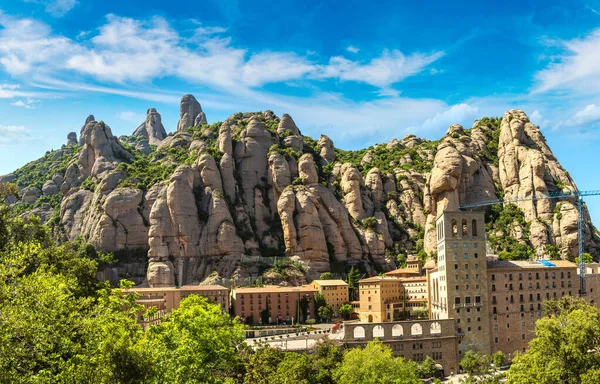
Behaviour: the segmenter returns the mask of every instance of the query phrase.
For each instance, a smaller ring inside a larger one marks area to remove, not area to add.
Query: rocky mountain
[[[18,215],[39,215],[61,240],[81,239],[104,251],[119,253],[120,266],[109,271],[115,280],[120,275],[154,287],[194,283],[213,278],[243,278],[262,275],[273,281],[313,278],[326,270],[344,274],[353,264],[369,275],[399,267],[410,253],[425,259],[435,257],[435,218],[445,210],[457,210],[461,204],[495,199],[531,196],[547,192],[576,190],[575,183],[553,155],[540,131],[521,110],[507,111],[502,118],[481,118],[469,129],[453,124],[440,141],[427,141],[412,135],[357,151],[338,150],[330,138],[322,134],[318,141],[303,135],[290,115],[277,116],[271,111],[233,114],[225,121],[208,125],[200,104],[191,94],[181,99],[180,118],[176,131],[167,135],[155,108],[148,109],[146,120],[130,136],[114,137],[109,126],[89,115],[78,137],[70,132],[66,145],[0,179],[18,185],[20,193],[7,199]],[[577,253],[577,211],[573,200],[538,200],[479,208],[487,211],[487,234],[490,245],[503,258],[573,258]],[[600,238],[585,209],[585,250],[597,258],[600,254]]]

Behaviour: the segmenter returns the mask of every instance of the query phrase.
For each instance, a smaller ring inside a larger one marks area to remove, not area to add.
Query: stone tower
[[[488,299],[486,253],[486,242],[483,212],[455,212],[445,211],[436,219],[437,252],[438,258],[437,270],[433,270],[429,277],[430,285],[431,319],[456,319],[457,332],[459,336],[459,359],[467,350],[474,350],[486,354],[490,354],[490,334],[488,316]]]

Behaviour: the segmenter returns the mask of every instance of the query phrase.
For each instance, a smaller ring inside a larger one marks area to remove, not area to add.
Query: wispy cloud
[[[23,126],[9,125],[0,125],[0,143],[9,143],[17,141],[25,141],[32,138],[30,131]]]
[[[443,55],[442,51],[429,54],[418,53],[406,55],[397,50],[384,50],[380,56],[364,60],[350,60],[340,56],[331,57],[327,63],[319,63],[293,52],[279,51],[260,51],[251,53],[246,49],[233,46],[230,38],[220,36],[226,29],[219,27],[201,27],[196,29],[191,39],[181,35],[164,18],[155,17],[145,21],[111,15],[97,33],[84,34],[76,41],[53,33],[47,25],[31,19],[16,19],[0,13],[0,24],[5,28],[0,31],[0,62],[10,74],[18,76],[33,73],[65,77],[65,69],[103,81],[118,84],[130,82],[144,83],[159,78],[172,76],[219,90],[237,91],[241,88],[257,88],[269,83],[306,79],[310,80],[333,79],[366,83],[376,87],[385,88],[416,74]]]
[[[33,3],[40,4],[45,6],[45,10],[50,14],[55,17],[61,17],[63,16],[77,5],[77,0],[23,0],[27,3]]]
[[[134,112],[135,111],[122,111],[117,114],[118,118],[125,121],[135,123],[140,123],[144,121],[145,117],[143,114]]]
[[[346,48],[346,52],[347,51],[351,53],[357,53],[361,50],[360,49],[351,45],[350,45]]]
[[[326,78],[337,78],[343,81],[354,81],[366,83],[375,86],[385,88],[406,78],[420,72],[427,66],[443,56],[443,52],[437,52],[430,54],[424,54],[418,53],[406,56],[401,52],[397,50],[384,50],[381,56],[373,59],[366,63],[349,60],[343,57],[332,57],[327,65],[321,67],[321,72],[316,76]]]
[[[13,106],[20,107],[27,109],[34,109],[36,108],[36,104],[40,102],[40,100],[32,99],[28,99],[24,100],[18,100],[10,104]]]
[[[544,92],[552,90],[562,90],[573,91],[585,94],[592,93],[596,93],[600,87],[600,47],[600,29],[596,29],[584,38],[557,42],[558,46],[563,48],[564,52],[558,56],[556,61],[550,64],[535,75],[536,85],[534,89],[534,93]]]

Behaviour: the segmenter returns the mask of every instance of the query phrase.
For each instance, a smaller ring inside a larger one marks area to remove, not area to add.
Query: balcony
[[[453,305],[453,309],[462,308],[463,308],[464,305],[461,303],[456,303],[454,304]]]
[[[456,332],[456,336],[459,337],[464,337],[465,335],[465,333],[463,332]]]
[[[477,302],[473,305],[476,307],[482,307],[483,305],[483,303],[479,302]]]
[[[473,304],[471,303],[465,303],[464,306],[467,307],[473,307]]]

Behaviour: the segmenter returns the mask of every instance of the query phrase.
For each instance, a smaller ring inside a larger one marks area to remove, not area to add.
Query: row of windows
[[[551,275],[549,272],[545,272],[544,275],[545,279],[548,279],[550,275],[552,279],[555,279],[557,276],[556,272],[552,272]],[[513,279],[513,274],[511,273],[506,274],[505,272],[504,277],[509,279],[511,282]],[[535,275],[535,279],[538,280],[540,279],[540,273],[536,271]],[[564,279],[565,275],[564,271],[560,271],[560,279]],[[523,273],[518,273],[518,280],[523,280]],[[533,273],[528,273],[528,279],[532,281],[533,275]],[[496,278],[495,274],[491,274],[491,280],[495,282]],[[567,270],[567,278],[571,278],[571,272]]]
[[[464,296],[464,303],[467,304],[471,304],[471,298],[470,296],[466,296],[465,298]],[[481,297],[479,296],[475,296],[474,298],[474,302],[477,304],[481,303]],[[461,298],[462,297],[459,296],[455,297],[455,304],[461,304]]]
[[[550,285],[550,282],[545,282],[545,288],[547,289],[552,288],[556,288],[558,287],[557,283],[554,280]],[[505,284],[505,288],[512,292],[513,289],[513,284],[511,283],[509,284]],[[572,287],[572,281],[568,279],[567,284],[568,288]],[[541,286],[539,282],[536,282],[535,290],[536,289],[541,289]],[[496,285],[492,283],[491,288],[492,292],[496,291]],[[560,281],[560,288],[564,288],[565,286],[564,281]],[[533,289],[533,284],[530,282],[528,285],[528,289]],[[523,290],[523,284],[519,282],[519,290]]]

